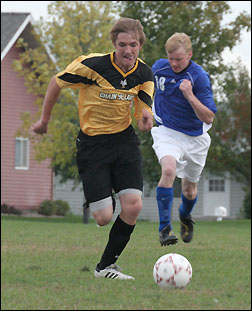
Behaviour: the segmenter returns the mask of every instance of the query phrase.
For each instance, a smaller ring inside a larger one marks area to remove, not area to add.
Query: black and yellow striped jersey
[[[80,127],[85,134],[92,136],[103,134],[111,134],[120,132],[127,128],[132,122],[130,110],[133,100],[135,105],[135,109],[134,116],[136,120],[140,120],[142,116],[142,109],[148,110],[152,113],[151,107],[154,90],[153,74],[151,68],[138,58],[133,68],[129,72],[125,73],[114,63],[113,52],[109,54],[90,54],[87,56],[83,55],[74,60],[65,70],[56,75],[56,82],[60,88],[66,88],[79,89],[78,109],[79,113]]]

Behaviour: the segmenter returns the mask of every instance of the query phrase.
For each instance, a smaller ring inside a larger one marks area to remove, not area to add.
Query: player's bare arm
[[[40,120],[33,124],[31,128],[35,133],[43,135],[43,134],[47,133],[48,125],[49,119],[50,121],[51,112],[56,101],[60,93],[61,89],[57,84],[56,81],[55,77],[53,77],[50,82],[48,86],[46,94],[43,105],[43,108]]]
[[[213,122],[214,117],[214,113],[205,106],[197,99],[193,93],[192,88],[191,82],[188,80],[183,80],[180,85],[180,89],[185,97],[191,105],[195,113],[199,119],[207,124],[209,124]]]
[[[142,119],[137,121],[138,129],[141,131],[147,131],[151,130],[151,129],[153,126],[153,117],[151,113],[146,110],[143,109],[142,114]]]

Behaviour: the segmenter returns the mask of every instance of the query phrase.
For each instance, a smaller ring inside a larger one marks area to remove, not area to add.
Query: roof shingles
[[[21,26],[27,17],[31,13],[1,13],[1,54],[5,48],[18,30]]]

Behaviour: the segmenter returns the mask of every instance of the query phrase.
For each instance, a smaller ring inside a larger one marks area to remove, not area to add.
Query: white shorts
[[[169,155],[173,156],[176,160],[176,176],[180,178],[185,178],[191,182],[198,182],[206,162],[207,155],[211,142],[211,138],[207,132],[199,136],[190,136],[180,132],[171,129],[164,126],[152,127],[151,133],[154,141],[152,148],[154,149],[159,161],[165,156]]]

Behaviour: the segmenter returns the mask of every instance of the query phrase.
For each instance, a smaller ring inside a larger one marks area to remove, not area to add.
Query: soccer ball
[[[156,262],[153,269],[153,274],[154,280],[160,287],[165,288],[183,288],[188,285],[192,278],[192,268],[190,262],[183,256],[179,254],[174,253],[170,253],[160,257]]]

